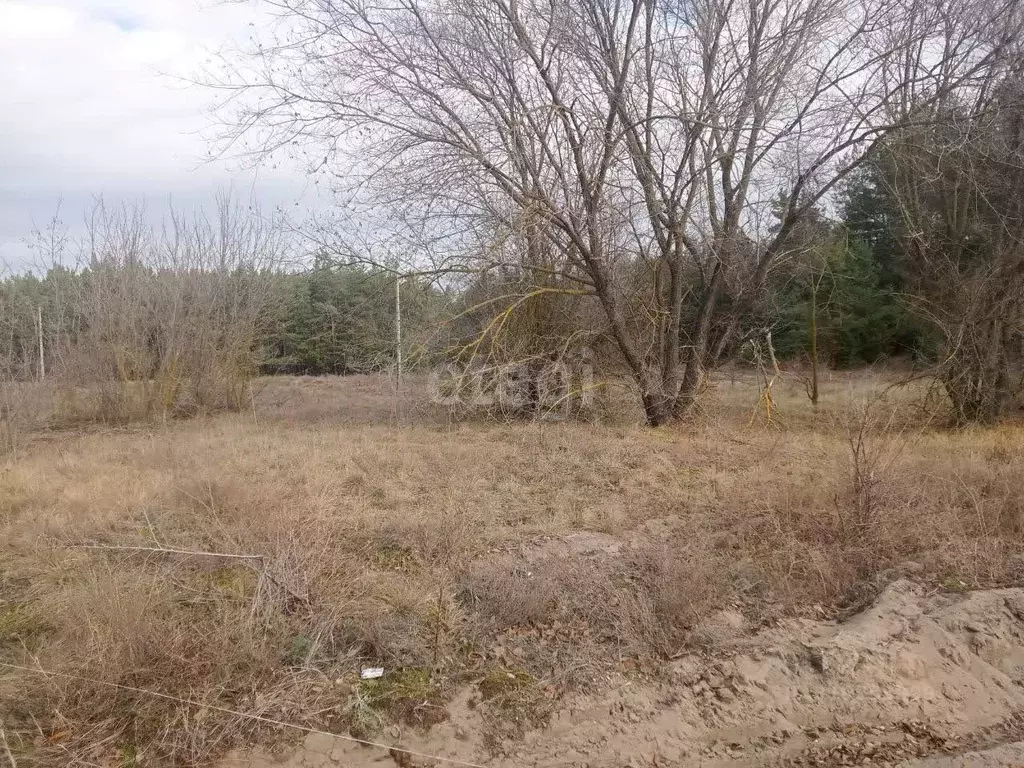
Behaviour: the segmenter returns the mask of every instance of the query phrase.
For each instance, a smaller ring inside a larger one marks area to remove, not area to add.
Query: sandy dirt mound
[[[475,688],[467,688],[450,705],[450,719],[426,733],[385,733],[381,738],[410,750],[497,768],[516,766],[566,767],[880,765],[937,768],[960,766],[1008,766],[1024,764],[1024,725],[1024,589],[1003,589],[960,594],[924,594],[922,588],[906,580],[891,584],[871,607],[845,623],[789,620],[751,636],[743,631],[742,617],[725,611],[709,622],[707,632],[716,638],[714,651],[673,661],[665,676],[657,681],[619,678],[603,694],[566,700],[547,728],[529,732],[521,739],[485,744],[486,723],[474,702]],[[223,768],[279,766],[306,768],[432,765],[427,759],[360,746],[321,735],[311,735],[296,753],[278,758],[257,754],[234,754]]]

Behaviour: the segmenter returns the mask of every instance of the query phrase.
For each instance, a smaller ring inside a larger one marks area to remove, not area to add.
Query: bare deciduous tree
[[[339,180],[349,200],[370,206],[380,221],[400,222],[448,266],[479,270],[510,265],[547,290],[584,291],[600,306],[602,323],[593,331],[607,336],[637,384],[649,424],[660,425],[693,409],[709,370],[735,347],[772,266],[784,252],[790,230],[891,131],[913,122],[923,103],[978,86],[1002,68],[1019,23],[1018,0],[933,2],[926,0],[401,0],[382,5],[355,0],[265,0],[281,15],[279,33],[209,80],[229,94],[225,149],[252,138],[255,158],[296,146]],[[771,201],[780,190],[790,202],[775,232],[764,226]],[[530,254],[539,242],[545,244],[545,259]]]
[[[937,372],[960,423],[991,420],[1005,413],[1016,401],[1022,387],[1019,370],[1024,357],[1024,88],[1019,76],[1012,76],[977,92],[972,103],[949,99],[936,107],[930,127],[902,131],[887,143],[886,163],[889,191],[903,216],[905,267],[918,308],[943,337]]]

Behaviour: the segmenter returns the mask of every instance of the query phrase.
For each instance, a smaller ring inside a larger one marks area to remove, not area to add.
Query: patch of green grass
[[[250,600],[256,587],[257,575],[251,568],[237,567],[223,567],[212,570],[204,570],[196,575],[195,584],[198,589],[205,594],[215,593],[217,595],[245,601]]]
[[[389,494],[384,488],[379,487],[375,487],[370,490],[368,496],[371,506],[383,510],[394,510],[398,508],[398,501]]]
[[[142,763],[139,751],[135,745],[131,744],[127,744],[119,747],[117,752],[118,768],[140,768]]]
[[[963,593],[969,591],[970,587],[966,581],[956,575],[947,575],[940,583],[941,588],[950,592]]]
[[[521,669],[511,669],[504,667],[496,667],[491,669],[478,685],[484,702],[499,699],[505,700],[513,698],[518,694],[536,687],[538,681],[528,672]]]
[[[386,673],[383,677],[371,680],[361,680],[355,690],[350,708],[353,728],[374,728],[388,720],[406,722],[418,725],[432,725],[447,719],[448,714],[444,706],[444,692],[434,679],[429,670],[418,668],[408,668]]]
[[[518,739],[529,728],[543,727],[549,719],[552,711],[552,701],[545,697],[538,680],[526,670],[500,666],[490,669],[478,685],[482,700],[484,721],[486,725],[485,743],[494,746],[507,739]]]
[[[29,766],[37,764],[37,745],[34,738],[37,734],[28,735],[24,732],[5,730],[4,735],[4,740],[0,742],[0,756],[6,757],[4,746],[9,752],[18,767],[25,765]]]
[[[298,634],[293,636],[284,654],[283,661],[286,665],[296,667],[304,665],[308,660],[313,649],[313,641],[307,636],[303,634]]]
[[[211,584],[220,590],[241,598],[247,599],[256,587],[257,575],[252,569],[235,567],[224,567],[211,572],[210,577]]]

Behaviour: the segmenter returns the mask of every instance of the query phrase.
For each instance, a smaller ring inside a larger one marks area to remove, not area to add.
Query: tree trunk
[[[1006,414],[1014,402],[1017,393],[1010,370],[1007,348],[1009,340],[1003,330],[1002,325],[998,320],[993,321],[985,342],[985,349],[979,349],[977,344],[963,346],[949,361],[942,379],[944,387],[952,405],[956,422],[961,425],[990,422]]]
[[[706,357],[712,322],[716,314],[717,305],[723,279],[721,263],[717,263],[714,269],[697,321],[679,390],[675,397],[673,411],[675,418],[683,418],[690,414],[696,402],[704,382]]]
[[[819,373],[818,348],[817,284],[812,283],[811,312],[810,332],[811,336],[811,385],[810,398],[813,408],[817,407],[819,399]]]
[[[653,427],[661,426],[674,420],[674,414],[671,400],[662,393],[653,393],[649,392],[642,395],[642,399],[647,425]]]

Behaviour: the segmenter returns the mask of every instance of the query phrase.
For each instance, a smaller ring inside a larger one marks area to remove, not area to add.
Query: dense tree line
[[[386,370],[394,364],[396,353],[396,276],[390,273],[334,263],[320,255],[311,269],[256,273],[242,267],[224,275],[211,271],[193,276],[198,284],[222,281],[230,286],[224,296],[250,293],[257,281],[262,295],[259,315],[255,320],[251,349],[246,350],[247,368],[265,373],[344,374]],[[3,378],[29,380],[40,375],[40,318],[45,358],[43,370],[59,373],[63,357],[96,326],[96,319],[82,298],[95,296],[104,277],[124,278],[131,270],[153,284],[132,324],[149,328],[144,334],[151,361],[163,358],[157,285],[174,283],[181,275],[155,268],[121,266],[115,267],[51,268],[42,275],[19,274],[0,279],[0,306],[3,334],[0,350]],[[437,323],[444,298],[440,292],[415,279],[401,279],[401,308],[407,334],[406,347],[415,364],[421,343],[430,341],[430,323]],[[150,378],[154,371],[136,367],[127,373],[131,378]],[[231,308],[222,305],[217,312],[228,313]]]
[[[421,344],[430,342],[431,325],[439,321],[439,310],[444,304],[444,295],[417,278],[402,278],[391,272],[341,264],[321,253],[308,270],[277,274],[274,279],[274,305],[262,340],[261,367],[266,373],[344,374],[387,370],[396,363],[396,308],[400,305],[406,336],[406,357],[417,363]],[[401,295],[396,297],[396,281]]]
[[[609,372],[617,370],[615,348],[607,336],[598,300],[552,276],[542,285],[530,271],[512,263],[446,286],[369,265],[346,264],[321,250],[306,269],[282,269],[279,263],[241,250],[225,263],[195,256],[178,261],[131,250],[126,244],[138,241],[137,223],[123,213],[108,217],[103,247],[78,269],[55,265],[44,274],[13,274],[0,281],[0,372],[5,380],[30,380],[43,373],[84,384],[97,380],[161,382],[149,408],[176,403],[187,378],[231,375],[230,400],[240,403],[239,386],[256,373],[346,374],[390,369],[396,358],[396,283],[399,287],[406,334],[404,353],[412,366],[454,359],[469,365],[554,360],[588,349]],[[919,140],[908,155],[899,137],[879,146],[826,205],[811,207],[780,243],[786,254],[769,274],[765,292],[745,322],[756,334],[771,330],[778,359],[841,368],[900,358],[937,370],[965,421],[1001,413],[1016,400],[1015,377],[1021,346],[1018,306],[1006,289],[1018,275],[1019,243],[1006,234],[1008,221],[1018,226],[1012,156],[980,178],[975,152],[1016,152],[1007,131],[1020,129],[1003,95],[1001,116],[977,118],[987,145],[980,149],[964,142],[945,154],[957,168],[937,177],[916,179],[916,220],[908,213],[904,188],[923,152]],[[964,332],[976,333],[975,307],[960,292],[998,292],[1000,314],[992,319],[978,356],[969,386],[962,384],[963,371],[946,358],[965,358]],[[947,184],[975,197],[958,225],[966,230],[950,243]],[[253,250],[282,248],[274,236],[238,226],[239,246]],[[768,233],[779,231],[791,202],[781,193],[773,207],[777,224]],[[741,359],[745,339],[739,336],[724,356]],[[630,279],[642,287],[650,274],[638,263]],[[196,363],[194,349],[205,346],[216,360]],[[937,144],[954,140],[935,130],[929,138]],[[924,237],[940,255],[922,255]],[[996,394],[983,394],[986,370]],[[684,318],[700,306],[684,302]],[[943,254],[955,244],[956,264]],[[536,260],[547,257],[534,243]],[[998,266],[1002,282],[992,281]],[[1000,338],[990,336],[996,322]]]
[[[838,199],[840,218],[830,219],[816,209],[794,233],[792,258],[781,265],[772,278],[770,289],[771,314],[766,319],[766,326],[772,328],[780,358],[808,360],[815,353],[822,362],[838,369],[898,358],[924,361],[934,353],[934,337],[909,303],[900,234],[901,218],[898,209],[882,188],[876,166],[869,162],[845,187]]]

